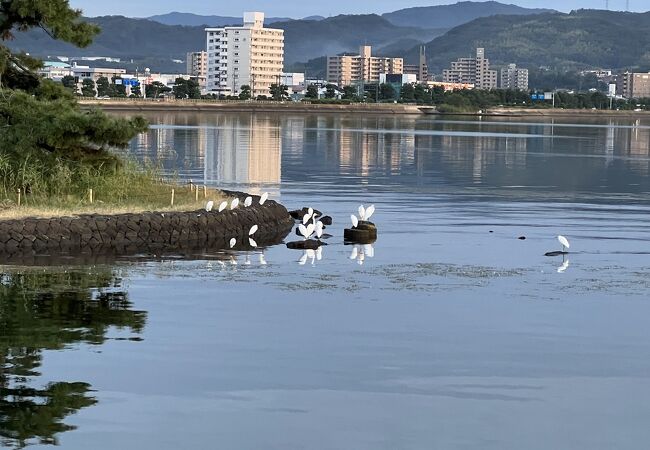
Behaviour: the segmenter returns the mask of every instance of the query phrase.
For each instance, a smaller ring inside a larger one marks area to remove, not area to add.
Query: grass
[[[135,213],[146,211],[190,211],[204,208],[207,201],[212,200],[217,205],[228,198],[223,192],[213,189],[204,190],[203,186],[182,185],[161,179],[157,171],[150,168],[143,168],[132,162],[126,162],[118,167],[109,168],[103,167],[90,168],[81,166],[70,171],[70,166],[62,164],[54,169],[50,166],[47,178],[29,172],[26,182],[19,184],[14,183],[8,185],[6,177],[2,178],[6,184],[0,186],[0,220],[20,219],[30,217],[56,217],[86,214],[110,214]],[[19,206],[16,185],[22,186]],[[174,190],[174,204],[171,203],[172,189]],[[2,165],[0,160],[0,177],[2,174]],[[91,203],[90,194],[92,188],[93,198]]]

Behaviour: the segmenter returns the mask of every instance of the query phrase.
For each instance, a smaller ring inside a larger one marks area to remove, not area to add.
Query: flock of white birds
[[[322,238],[324,227],[323,222],[319,220],[313,208],[309,208],[298,227],[298,231],[304,240],[309,240],[314,236],[318,239]],[[372,244],[367,244],[363,245],[354,245],[349,259],[355,260],[362,265],[366,257],[370,258],[374,257],[374,248]],[[375,205],[370,205],[367,209],[364,205],[360,205],[358,209],[358,218],[355,214],[351,215],[351,220],[353,227],[357,227],[360,221],[369,221],[375,212]],[[315,250],[305,250],[299,261],[299,265],[305,265],[310,259],[312,264],[322,259],[322,246]],[[230,211],[239,207],[240,203],[239,199],[235,198],[231,202],[225,201],[220,204],[218,208],[218,212],[222,212],[230,206]],[[254,225],[249,229],[248,238],[249,245],[253,248],[257,248],[258,244],[253,237],[259,229],[259,225]],[[556,238],[562,246],[561,254],[567,254],[570,247],[570,241],[564,236],[560,235]],[[253,202],[253,198],[249,196],[244,199],[243,206],[246,208],[252,206]],[[259,204],[264,205],[269,197],[269,193],[266,192],[260,197]],[[569,261],[565,260],[562,265],[558,270],[559,273],[565,272],[569,265]],[[206,212],[211,212],[214,207],[214,201],[208,201],[205,207]],[[233,237],[229,240],[229,245],[231,249],[235,247],[237,243],[237,239]],[[263,259],[262,253],[260,263]]]

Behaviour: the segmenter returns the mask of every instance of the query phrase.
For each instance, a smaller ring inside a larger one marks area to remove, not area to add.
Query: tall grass
[[[174,180],[162,180],[156,167],[138,165],[134,161],[118,159],[112,155],[104,156],[91,162],[87,160],[68,160],[61,157],[50,156],[35,158],[32,152],[18,159],[7,153],[0,151],[0,218],[16,218],[28,215],[46,216],[90,212],[110,213],[152,210],[188,210],[202,208],[206,200],[202,188],[197,199],[189,185],[181,186]],[[219,191],[209,190],[208,198],[215,201],[223,199],[224,195]],[[18,188],[21,192],[21,207],[17,208]],[[171,206],[171,192],[174,188],[174,207]],[[93,190],[93,202],[90,203],[89,189]]]

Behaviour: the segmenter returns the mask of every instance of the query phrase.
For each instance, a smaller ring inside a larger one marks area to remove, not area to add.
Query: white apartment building
[[[529,77],[527,69],[518,68],[515,64],[509,64],[501,69],[501,76],[500,89],[507,89],[527,91],[528,89],[528,81]]]
[[[207,92],[228,95],[239,95],[242,85],[250,85],[253,97],[261,95],[270,96],[270,85],[280,83],[284,64],[284,30],[264,27],[264,14],[260,12],[245,12],[244,17],[244,24],[240,27],[206,28],[208,61],[207,84]]]

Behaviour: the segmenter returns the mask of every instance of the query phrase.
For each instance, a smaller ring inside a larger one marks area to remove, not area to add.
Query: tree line
[[[143,98],[143,93],[140,85],[131,86],[130,93],[127,92],[126,85],[119,82],[123,78],[119,77],[113,77],[109,80],[106,76],[98,78],[96,83],[93,79],[82,79],[80,88],[75,77],[69,75],[62,78],[61,82],[64,86],[75,94],[84,97],[137,98]],[[201,99],[202,95],[199,83],[196,80],[177,77],[172,88],[156,80],[150,84],[144,85],[144,93],[147,98],[159,98],[169,93],[178,99]]]

